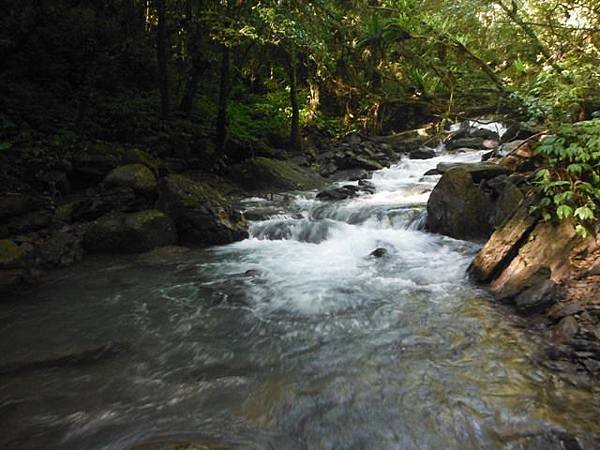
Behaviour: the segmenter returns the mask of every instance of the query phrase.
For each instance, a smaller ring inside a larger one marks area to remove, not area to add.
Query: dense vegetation
[[[536,120],[554,126],[592,118],[600,103],[600,7],[595,0],[562,1],[522,0],[464,0],[453,2],[430,0],[289,1],[197,0],[122,0],[107,2],[84,0],[26,0],[8,3],[0,20],[0,153],[25,149],[31,153],[76,151],[84,142],[98,140],[139,146],[159,155],[198,159],[203,169],[213,171],[258,154],[274,156],[304,151],[311,155],[310,136],[338,135],[354,128],[376,134],[404,130],[432,120],[443,125],[457,119],[485,114],[509,114],[512,118]],[[557,142],[574,149],[572,135],[597,126],[593,124],[560,129],[571,136],[540,148],[550,166],[541,175],[547,192],[562,217],[572,214],[587,221],[597,204],[597,139],[577,146],[577,150],[559,150]],[[555,193],[568,182],[574,187]],[[565,176],[584,180],[579,184]]]

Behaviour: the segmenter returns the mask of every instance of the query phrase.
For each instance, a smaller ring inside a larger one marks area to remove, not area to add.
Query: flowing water
[[[438,178],[421,176],[441,160],[477,161],[481,154],[442,155],[432,160],[406,160],[372,175],[376,194],[330,203],[317,201],[314,192],[279,195],[273,200],[254,198],[244,202],[247,209],[271,208],[273,214],[268,220],[251,223],[251,238],[231,245],[189,252],[161,265],[141,263],[132,257],[91,258],[33,292],[25,293],[0,307],[0,352],[4,366],[20,361],[40,361],[113,343],[118,352],[73,363],[40,364],[0,376],[0,449],[126,449],[145,441],[208,441],[243,449],[388,449],[563,448],[575,436],[584,448],[597,448],[600,431],[600,392],[596,386],[571,383],[535,362],[542,345],[524,324],[467,281],[464,272],[479,245],[422,232],[425,201]],[[382,258],[368,256],[376,248],[387,249]]]

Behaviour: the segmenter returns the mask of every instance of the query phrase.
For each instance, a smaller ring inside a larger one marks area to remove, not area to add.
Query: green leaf
[[[7,142],[3,142],[5,143],[0,143],[0,151],[8,150],[12,148],[13,147],[13,143]]]
[[[566,205],[560,205],[556,210],[558,218],[561,220],[563,220],[573,215],[573,210],[570,206]]]
[[[581,206],[576,209],[574,213],[574,216],[584,221],[591,220],[593,220],[594,216],[594,212],[588,207],[586,206]]]

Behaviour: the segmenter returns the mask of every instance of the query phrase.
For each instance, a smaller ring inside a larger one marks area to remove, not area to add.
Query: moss
[[[139,163],[135,163],[118,167],[111,171],[106,177],[105,182],[109,185],[130,187],[138,192],[151,192],[155,190],[156,186],[156,178],[150,169],[144,165]]]
[[[225,208],[229,206],[227,201],[221,194],[206,183],[194,180],[188,177],[181,175],[171,175],[165,178],[170,190],[177,194],[184,207],[193,208],[201,202],[207,203],[211,206],[217,208]]]
[[[20,246],[10,240],[0,240],[0,269],[12,269],[17,268],[24,267],[25,263],[25,250]]]
[[[158,175],[160,170],[161,162],[153,157],[145,151],[136,148],[126,150],[124,154],[122,159],[122,163],[127,165],[130,164],[142,164],[152,171],[154,175]]]

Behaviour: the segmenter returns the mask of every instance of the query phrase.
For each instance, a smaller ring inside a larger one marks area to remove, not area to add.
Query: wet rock
[[[361,191],[367,192],[372,194],[376,191],[376,187],[372,182],[365,180],[359,180],[358,182],[358,186],[359,186]]]
[[[452,151],[461,148],[466,148],[474,150],[479,150],[489,148],[484,143],[486,139],[482,137],[465,137],[463,138],[453,139],[445,143],[447,151]]]
[[[485,180],[497,177],[497,176],[510,173],[508,169],[499,165],[491,163],[439,163],[436,168],[439,172],[443,174],[452,169],[461,168],[470,174],[474,182],[478,183]]]
[[[370,253],[369,257],[380,258],[386,256],[388,252],[387,251],[385,248],[378,248],[376,249]]]
[[[514,123],[510,125],[500,140],[501,144],[511,141],[527,139],[545,130],[541,125],[531,124]]]
[[[250,269],[244,272],[244,274],[245,277],[256,277],[260,275],[260,271],[259,271],[255,269]]]
[[[425,147],[420,147],[420,148],[413,150],[409,153],[409,158],[412,159],[430,159],[436,156],[436,154],[435,150]]]
[[[561,342],[565,342],[569,341],[575,337],[579,330],[579,326],[576,319],[572,316],[567,316],[560,320],[556,326],[553,333],[553,338],[557,341]]]
[[[432,176],[441,175],[442,173],[436,168],[432,169],[430,169],[423,174],[423,176]]]
[[[420,129],[410,130],[392,135],[386,136],[379,136],[372,139],[375,143],[388,145],[392,152],[399,153],[407,153],[413,150],[415,150],[427,144],[432,145],[436,145],[435,139],[430,128],[422,128]]]
[[[175,225],[170,217],[157,210],[149,210],[133,213],[111,213],[96,220],[86,231],[84,237],[84,243],[85,249],[91,252],[120,253],[132,253],[148,251],[156,247],[173,244],[177,241],[177,235]]]
[[[59,231],[53,233],[41,242],[37,248],[36,253],[36,266],[47,268],[62,267],[67,267],[83,259],[84,254],[83,243],[83,237],[80,233],[65,231]]]
[[[363,170],[359,169],[354,172],[356,173],[348,174],[347,180],[351,181],[356,181],[365,180],[371,178],[371,173],[365,170]]]
[[[157,208],[172,217],[177,227],[178,234],[182,242],[186,242],[207,245],[224,244],[247,238],[246,223],[243,216],[238,212],[232,211],[228,202],[217,192],[205,184],[180,175],[170,175],[161,179],[158,186],[158,199],[156,204]]]
[[[426,227],[432,232],[441,234],[460,239],[466,239],[487,237],[491,232],[491,227],[488,221],[490,198],[474,184],[472,176],[465,168],[457,167],[446,171],[432,192],[427,205],[427,214]]]
[[[346,199],[356,197],[360,191],[359,187],[352,185],[348,185],[341,187],[328,189],[320,192],[317,194],[316,198],[320,200],[333,201]]]
[[[146,166],[139,163],[135,163],[117,167],[108,174],[104,180],[105,185],[112,187],[126,187],[130,188],[135,192],[143,195],[152,196],[155,192],[157,184],[157,181],[152,171]]]

